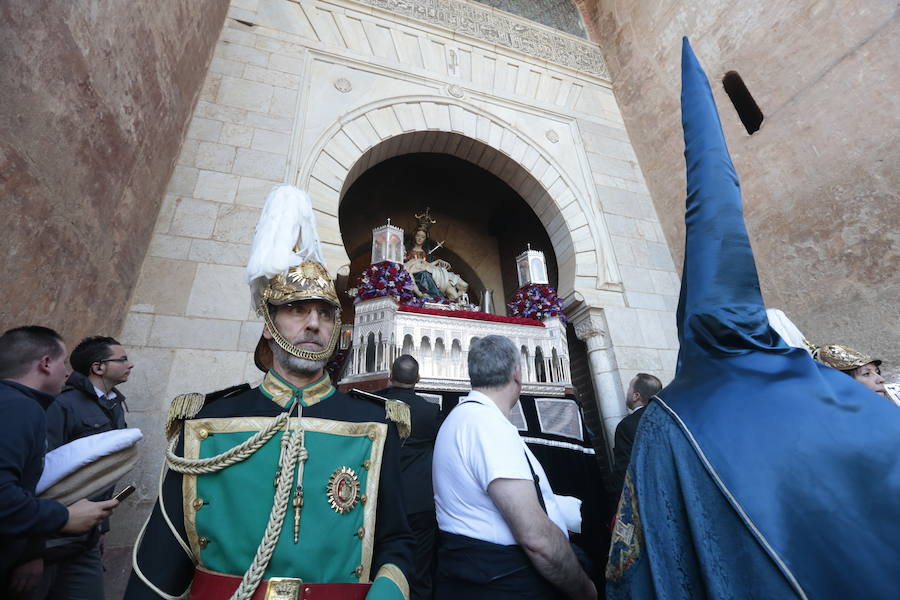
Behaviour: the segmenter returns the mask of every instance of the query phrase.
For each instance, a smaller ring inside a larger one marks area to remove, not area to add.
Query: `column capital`
[[[572,312],[570,316],[576,336],[580,340],[584,342],[592,341],[595,342],[605,342],[607,345],[609,341],[608,326],[603,308],[595,307],[583,306]]]

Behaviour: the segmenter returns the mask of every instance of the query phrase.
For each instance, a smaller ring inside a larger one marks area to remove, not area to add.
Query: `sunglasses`
[[[101,363],[106,362],[115,362],[124,363],[129,361],[128,357],[126,356],[122,356],[124,357],[109,359],[103,359],[98,361],[96,361]]]

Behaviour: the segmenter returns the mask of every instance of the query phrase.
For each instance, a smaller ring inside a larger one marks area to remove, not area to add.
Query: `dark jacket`
[[[47,435],[50,450],[83,437],[116,429],[126,428],[124,404],[125,398],[116,388],[112,389],[117,395],[114,400],[102,399],[98,398],[94,386],[87,376],[74,371],[67,380],[64,388],[47,410]]]
[[[50,450],[84,437],[126,427],[124,405],[125,397],[117,389],[113,388],[116,393],[115,399],[99,398],[93,384],[88,377],[78,372],[73,372],[68,378],[62,392],[55,399],[47,410],[47,431],[48,449]],[[109,519],[105,519],[101,525],[86,534],[48,539],[44,558],[49,562],[54,562],[80,553],[90,549],[98,543],[101,535],[109,530]],[[114,491],[113,486],[94,495],[90,499],[96,501],[110,499]]]
[[[0,380],[0,549],[0,592],[10,568],[19,562],[28,537],[46,535],[57,531],[63,527],[68,519],[68,510],[57,501],[36,498],[35,490],[43,470],[43,461],[46,448],[46,419],[43,407],[52,400],[52,396],[12,381]]]
[[[614,464],[613,479],[616,485],[616,492],[620,493],[624,482],[625,474],[629,463],[636,434],[640,420],[644,412],[645,408],[640,408],[625,417],[618,425],[615,432],[614,441]]]
[[[401,475],[404,491],[404,497],[407,514],[412,514],[435,510],[432,480],[432,462],[435,440],[441,421],[439,407],[416,394],[414,389],[390,387],[376,393],[381,396],[405,402],[410,406],[411,416],[411,434],[403,443],[400,453]]]

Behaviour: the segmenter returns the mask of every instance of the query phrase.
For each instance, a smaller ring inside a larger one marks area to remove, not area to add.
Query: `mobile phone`
[[[123,501],[131,495],[136,489],[134,485],[128,485],[123,489],[115,494],[112,498],[119,501],[119,502]]]

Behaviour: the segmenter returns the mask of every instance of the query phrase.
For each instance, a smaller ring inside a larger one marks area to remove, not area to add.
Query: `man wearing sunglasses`
[[[47,429],[49,450],[81,438],[115,429],[125,429],[125,396],[115,387],[127,381],[133,366],[120,343],[112,337],[94,336],[82,340],[70,355],[71,372],[64,388],[47,410]],[[101,560],[101,536],[109,530],[109,520],[104,520],[99,526],[80,536],[48,539],[44,557],[45,563],[44,585],[50,585],[53,591],[50,598],[87,598],[103,600],[103,568]],[[114,488],[109,488],[90,499],[103,500],[111,498]]]

